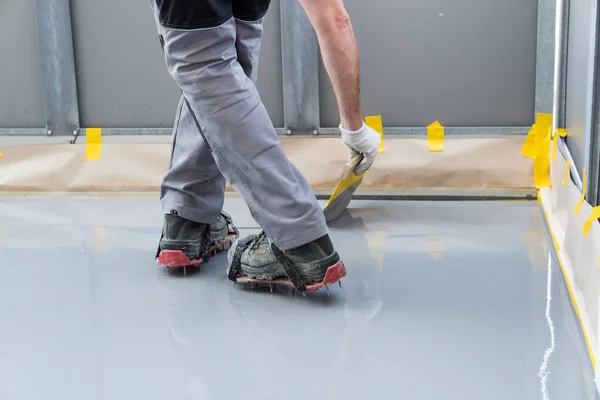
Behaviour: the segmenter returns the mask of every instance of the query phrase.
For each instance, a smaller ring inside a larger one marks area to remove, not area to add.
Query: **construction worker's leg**
[[[223,200],[225,181],[197,127],[191,113],[182,96],[178,105],[172,137],[171,154],[168,171],[161,185],[161,200],[164,212],[178,211],[181,216],[197,222],[214,220],[223,205]],[[264,15],[268,8],[268,3],[261,7],[251,7],[249,3],[232,11],[236,19],[236,44],[237,58],[246,75],[256,84],[261,40],[262,40]],[[236,12],[240,15],[238,19]]]
[[[172,136],[169,169],[161,184],[161,201],[164,214],[163,230],[157,255],[159,263],[168,266],[186,266],[205,261],[213,250],[228,249],[231,243],[238,235],[229,215],[222,211],[224,201],[225,179],[219,170],[192,114],[184,96],[181,96],[177,109]],[[192,4],[186,0],[149,0],[154,13],[159,37],[164,50],[164,24],[184,27],[186,23],[183,10]],[[195,2],[196,8],[193,12],[202,12],[208,19],[197,21],[198,27],[209,26],[215,21],[232,15],[231,4],[226,1],[220,6],[201,2]]]
[[[182,95],[178,105],[172,137],[169,169],[161,184],[161,201],[164,213],[169,213],[175,211],[183,218],[200,223],[213,223],[220,214],[224,201],[225,179],[221,173],[199,131]]]
[[[238,234],[230,217],[225,211],[221,211],[224,201],[225,179],[218,168],[199,131],[190,109],[182,96],[178,106],[172,137],[171,155],[169,163],[169,169],[161,185],[161,197],[162,207],[165,214],[177,213],[180,218],[197,222],[210,221],[210,250],[226,250]],[[247,76],[256,84],[260,47],[263,30],[264,15],[267,7],[249,7],[249,4],[244,4],[244,12],[240,14],[241,19],[236,18],[236,42],[237,58]],[[235,8],[232,14],[236,15]]]
[[[276,279],[281,284],[281,278],[288,278],[287,282],[300,290],[316,289],[334,283],[345,275],[345,269],[329,238],[324,229],[317,234],[305,235],[303,231],[310,231],[315,227],[323,224],[321,218],[312,218],[318,222],[306,225],[300,230],[295,230],[295,236],[303,239],[284,243],[285,248],[267,231],[256,236],[254,235],[236,241],[228,254],[230,265],[228,276],[232,280],[269,282]],[[233,9],[237,27],[238,36],[250,28],[250,32],[259,32],[252,26],[256,24],[256,10],[268,6],[268,1],[260,0],[233,0]],[[236,44],[239,62],[249,76],[255,76],[256,70],[247,67],[244,61],[258,56],[260,40],[251,40],[251,35],[245,35],[246,41],[238,40]],[[313,203],[314,198],[302,178],[300,196],[310,193]],[[301,177],[300,173],[291,165],[290,170],[297,178]],[[247,54],[255,54],[254,57],[239,57]],[[309,205],[311,199],[304,198]],[[288,207],[295,207],[292,201]],[[311,212],[316,208],[308,207]]]
[[[327,228],[322,211],[307,181],[286,157],[274,128],[252,80],[247,77],[237,58],[236,41],[236,21],[232,15],[209,26],[199,28],[193,18],[204,18],[207,13],[196,13],[193,7],[186,10],[186,27],[197,26],[189,29],[174,25],[167,20],[162,22],[166,62],[169,71],[189,102],[198,121],[205,140],[221,172],[247,203],[253,216],[276,245],[285,250],[305,244],[327,234]]]

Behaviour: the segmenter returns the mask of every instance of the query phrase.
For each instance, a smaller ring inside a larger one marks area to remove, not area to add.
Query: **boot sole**
[[[156,260],[157,264],[162,266],[169,267],[179,267],[198,266],[204,262],[203,258],[192,260],[191,261],[188,257],[183,251],[179,250],[163,250],[159,256]]]
[[[337,263],[327,269],[324,278],[321,282],[306,284],[307,291],[317,291],[322,288],[336,283],[346,276],[347,272],[345,266],[342,261],[338,261]],[[270,280],[266,279],[257,279],[242,275],[238,275],[235,282],[244,284],[247,283],[259,284],[282,285],[294,288],[293,283],[287,278],[283,277]],[[231,265],[228,266],[227,274],[231,268]]]

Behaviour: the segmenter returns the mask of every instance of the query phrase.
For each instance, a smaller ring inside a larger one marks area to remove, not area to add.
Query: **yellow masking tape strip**
[[[379,153],[383,153],[385,150],[384,134],[383,129],[382,117],[383,116],[380,115],[376,116],[369,116],[365,118],[365,121],[368,126],[380,133],[381,138],[381,142],[378,151]]]
[[[583,228],[583,232],[586,237],[588,236],[594,221],[600,219],[600,206],[596,207],[594,207],[590,216],[586,221]]]
[[[98,160],[100,159],[102,143],[102,129],[98,128],[86,128],[86,160]]]
[[[335,199],[342,193],[357,182],[365,176],[363,174],[359,176],[352,172],[346,179],[340,181],[336,187],[334,191],[326,205],[326,207],[330,205],[331,202]]]
[[[570,174],[570,160],[567,160],[565,167],[564,176],[563,175],[562,185],[566,187]]]
[[[557,252],[561,250],[560,244],[558,242],[555,235],[551,235],[555,248]],[[548,215],[546,215],[546,218],[548,218]]]
[[[569,295],[574,309],[578,318],[581,329],[583,333],[588,352],[594,371],[596,371],[596,359],[592,349],[590,338],[584,324],[579,307],[579,305],[576,300],[572,286],[568,276],[566,272],[562,258],[558,248],[557,247],[556,252],[557,256],[562,273],[565,280]],[[557,243],[556,237],[552,229],[550,222],[548,218],[548,214],[545,209],[544,204],[540,199],[541,206],[544,211],[544,214],[547,220],[547,224],[554,243]],[[600,264],[600,258],[599,261]]]
[[[583,185],[581,197],[580,197],[574,210],[574,213],[578,215],[580,212],[583,204],[585,200],[587,189],[587,172],[584,168],[583,173],[583,180],[582,185]]]
[[[561,129],[557,129],[557,134],[561,137],[566,137],[567,135],[567,130],[564,128],[559,128]]]
[[[538,123],[538,127],[536,137],[536,153],[534,163],[534,182],[537,189],[551,186],[550,177],[550,145],[551,127],[546,125],[543,123]]]
[[[537,128],[536,124],[533,124],[524,143],[522,150],[522,155],[529,158],[534,159],[536,153],[535,140],[536,136]]]
[[[427,127],[428,134],[428,150],[431,152],[444,152],[444,127],[437,121]]]
[[[536,116],[536,125],[538,129],[541,129],[546,130],[550,127],[551,129],[552,125],[553,115],[549,113],[538,113]]]

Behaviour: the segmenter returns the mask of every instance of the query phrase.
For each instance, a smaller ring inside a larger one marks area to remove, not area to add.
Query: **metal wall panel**
[[[72,3],[74,40],[78,79],[81,127],[155,128],[172,126],[180,93],[166,70],[148,0],[131,1],[111,0],[96,1],[92,0],[77,0]],[[259,89],[264,102],[276,126],[281,126],[283,122],[279,9],[279,3],[275,1],[265,24],[266,36],[263,42]]]
[[[44,127],[44,120],[39,59],[37,55],[38,48],[36,34],[36,28],[33,1],[14,0],[0,3],[0,37],[4,39],[0,41],[0,128],[39,128]]]
[[[533,123],[535,95],[537,0],[411,0],[394,2],[387,0],[372,0],[367,3],[363,0],[346,0],[345,4],[353,21],[362,57],[362,97],[365,114],[383,114],[384,125],[410,127],[426,126],[438,118],[445,126],[526,126]],[[339,120],[333,94],[323,68],[321,78],[321,120],[323,126],[336,126]]]
[[[280,8],[280,0],[272,0],[269,12],[266,19],[264,28],[265,34],[261,50],[261,57],[257,87],[275,127],[284,127],[282,60],[281,37]]]
[[[566,96],[566,117],[565,124],[568,132],[567,145],[580,175],[582,177],[582,170],[588,168],[589,152],[591,129],[591,121],[594,69],[594,54],[596,14],[596,1],[591,0],[570,1],[568,40]]]

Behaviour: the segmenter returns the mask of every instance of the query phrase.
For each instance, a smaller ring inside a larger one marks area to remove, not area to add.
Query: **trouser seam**
[[[174,155],[177,142],[177,138],[179,131],[179,126],[181,118],[181,114],[183,110],[183,105],[184,101],[181,101],[177,113],[177,120],[175,124],[175,127],[173,137],[173,141],[169,163],[169,168],[172,168],[173,164]]]

